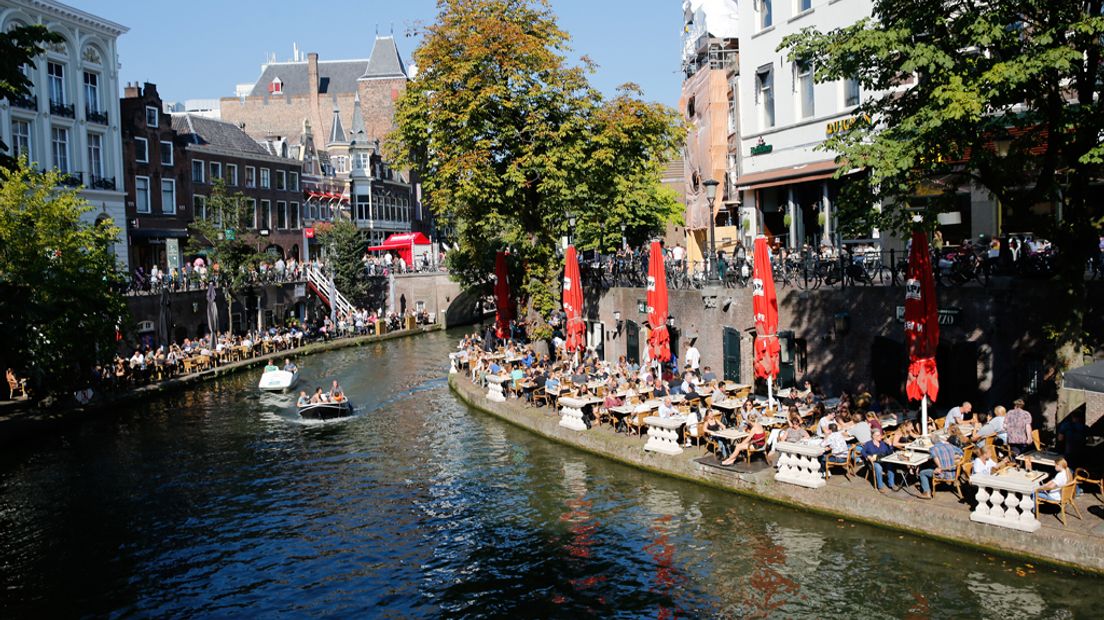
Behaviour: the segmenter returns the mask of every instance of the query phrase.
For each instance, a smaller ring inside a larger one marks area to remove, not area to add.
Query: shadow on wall
[[[454,298],[448,305],[445,315],[445,327],[451,327],[479,323],[482,317],[479,314],[479,309],[476,304],[480,299],[480,295],[474,291],[463,291]]]

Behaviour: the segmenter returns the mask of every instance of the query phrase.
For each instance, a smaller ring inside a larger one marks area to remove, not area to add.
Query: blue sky
[[[293,41],[304,51],[317,51],[322,59],[367,58],[378,23],[380,34],[389,33],[392,25],[405,61],[409,61],[418,39],[405,36],[418,22],[432,22],[437,9],[435,0],[339,0],[315,1],[199,0],[138,2],[134,0],[63,0],[70,4],[131,28],[120,40],[121,82],[144,81],[154,82],[165,100],[232,96],[235,84],[255,81],[267,55],[275,51],[278,60],[289,60]],[[642,85],[646,98],[675,106],[679,93],[681,2],[677,0],[551,0],[561,27],[570,33],[575,56],[586,54],[600,66],[593,83],[604,92],[612,93],[619,84],[629,81]]]

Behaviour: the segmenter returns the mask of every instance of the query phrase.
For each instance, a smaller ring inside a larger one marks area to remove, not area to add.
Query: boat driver
[[[293,373],[297,372],[297,366],[288,359],[286,357],[284,364],[283,370],[288,372]]]
[[[264,373],[274,372],[279,370],[279,367],[277,366],[270,360],[264,369]]]
[[[332,383],[332,387],[330,393],[330,399],[334,402],[340,402],[344,400],[343,392],[336,379]]]

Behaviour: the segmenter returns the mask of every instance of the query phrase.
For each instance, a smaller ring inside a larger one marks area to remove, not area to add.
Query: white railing
[[[345,296],[334,286],[331,278],[322,272],[322,270],[313,265],[306,265],[305,270],[308,282],[312,285],[316,292],[325,302],[336,310],[338,315],[346,315],[353,311],[353,306]],[[331,292],[333,293],[334,299],[330,300]]]

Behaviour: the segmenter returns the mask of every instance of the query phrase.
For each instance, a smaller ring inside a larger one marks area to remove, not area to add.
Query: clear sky
[[[271,52],[280,60],[290,60],[293,41],[304,51],[318,52],[321,59],[368,58],[377,26],[381,35],[391,32],[392,24],[402,55],[408,63],[418,40],[407,35],[419,22],[431,23],[436,13],[436,0],[267,0],[179,0],[172,2],[157,0],[61,0],[69,4],[131,28],[119,41],[122,83],[152,81],[166,101],[232,96],[237,83],[253,83],[260,74],[260,66]],[[635,82],[644,89],[645,98],[675,106],[679,95],[681,4],[680,0],[551,0],[561,27],[570,33],[575,57],[586,54],[600,66],[592,81],[604,92],[611,93],[623,82]]]

